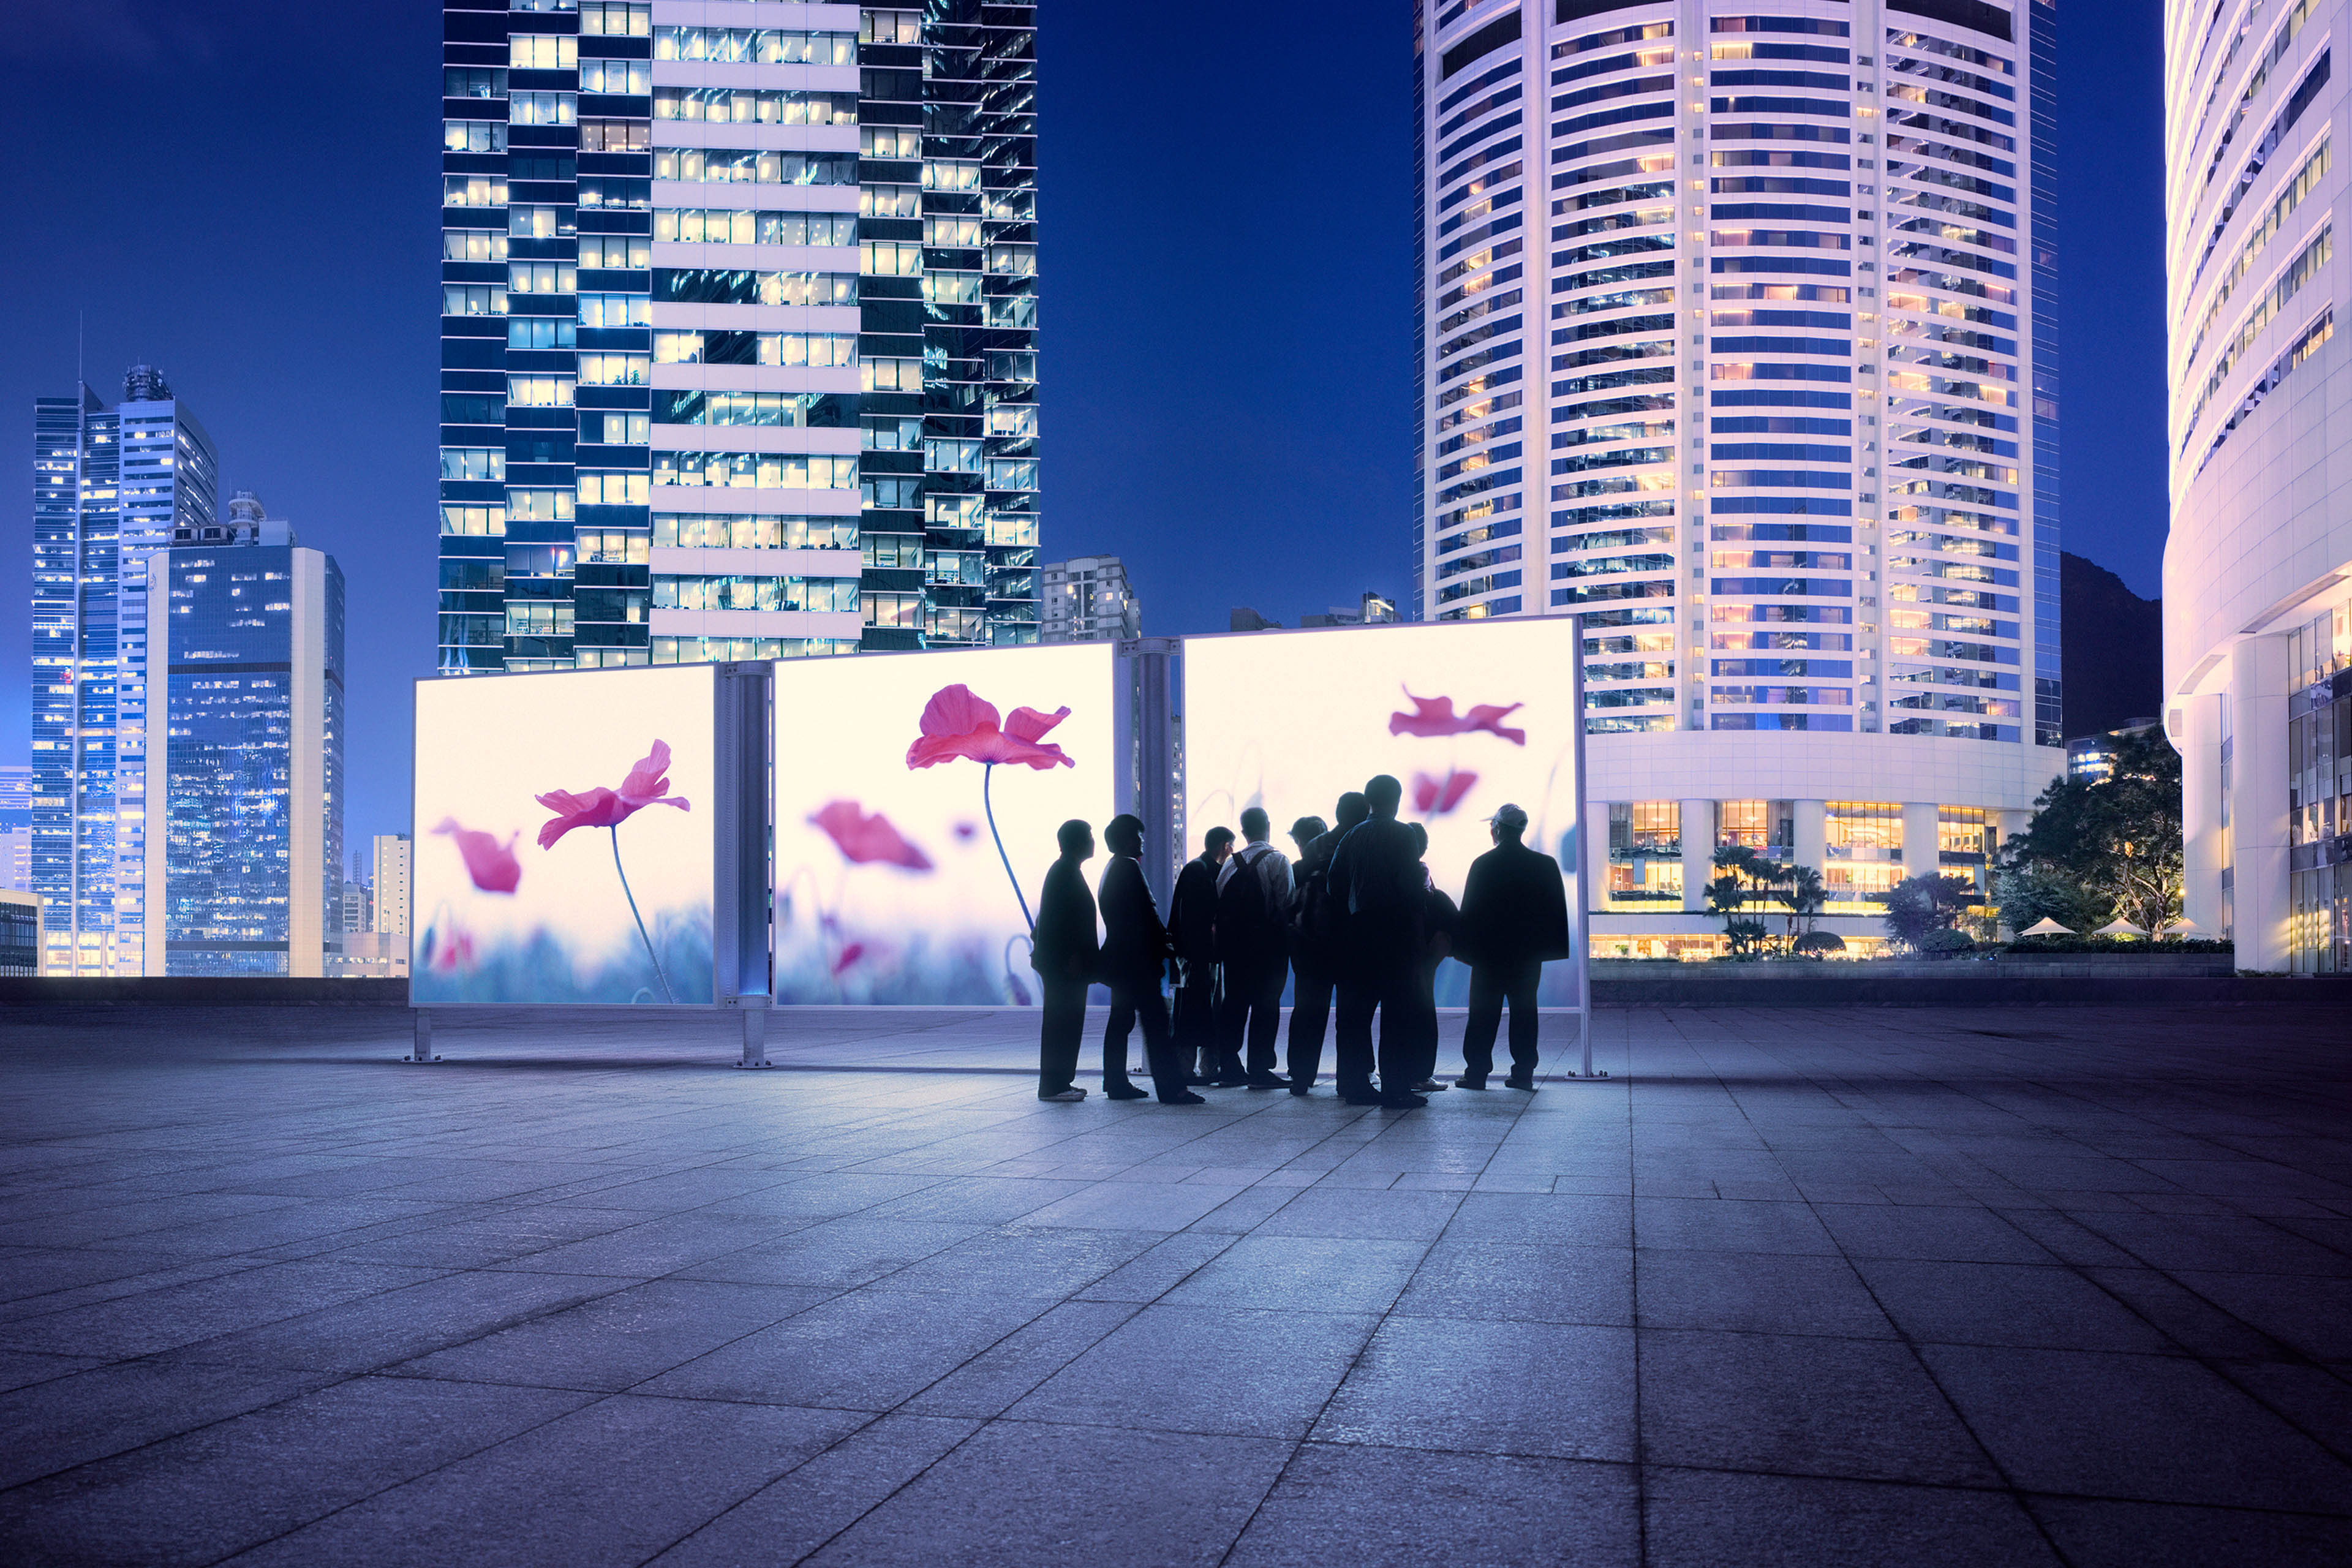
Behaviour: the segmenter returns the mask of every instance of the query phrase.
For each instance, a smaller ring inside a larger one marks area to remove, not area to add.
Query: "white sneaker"
[[[1075,1086],[1052,1094],[1040,1094],[1039,1100],[1049,1102],[1073,1103],[1084,1100],[1088,1093],[1085,1089]]]

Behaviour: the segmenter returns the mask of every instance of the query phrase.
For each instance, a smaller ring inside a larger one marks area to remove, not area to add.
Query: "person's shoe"
[[[1209,1078],[1192,1072],[1187,1071],[1182,1079],[1187,1086],[1202,1086],[1212,1085],[1213,1080]]]
[[[1445,1090],[1449,1086],[1432,1078],[1412,1086],[1413,1092],[1424,1095]]]
[[[1250,1087],[1250,1080],[1244,1075],[1243,1077],[1221,1077],[1212,1081],[1209,1086],[1223,1089]]]
[[[1385,1109],[1395,1110],[1406,1110],[1423,1108],[1428,1104],[1427,1097],[1418,1094],[1404,1094],[1394,1096],[1382,1096],[1378,1102]]]
[[[1382,1103],[1382,1096],[1376,1090],[1369,1089],[1342,1091],[1341,1097],[1346,1103],[1352,1106],[1377,1106]]]
[[[1268,1073],[1250,1076],[1246,1080],[1248,1088],[1265,1089],[1282,1089],[1289,1087],[1288,1080],[1281,1076]]]
[[[1310,1092],[1310,1086],[1297,1082],[1291,1082],[1288,1087],[1288,1091],[1291,1095],[1298,1097],[1307,1097]]]
[[[1536,1092],[1537,1087],[1531,1077],[1514,1075],[1506,1079],[1506,1088],[1528,1092]]]
[[[1105,1087],[1104,1092],[1107,1098],[1115,1100],[1132,1100],[1149,1098],[1149,1091],[1129,1083],[1119,1083]]]
[[[1206,1104],[1205,1098],[1187,1090],[1172,1096],[1163,1097],[1161,1104],[1181,1106]]]
[[[1465,1075],[1455,1080],[1454,1087],[1469,1089],[1485,1090],[1489,1087],[1485,1078]]]
[[[1074,1103],[1084,1100],[1087,1097],[1087,1089],[1074,1086],[1054,1093],[1040,1093],[1039,1098],[1042,1101],[1060,1103]]]

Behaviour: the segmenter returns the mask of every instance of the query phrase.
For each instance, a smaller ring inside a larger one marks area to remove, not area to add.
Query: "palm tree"
[[[1785,868],[1781,896],[1789,910],[1787,923],[1788,939],[1792,951],[1800,935],[1811,935],[1813,923],[1826,901],[1826,889],[1820,872],[1814,868],[1792,864]]]

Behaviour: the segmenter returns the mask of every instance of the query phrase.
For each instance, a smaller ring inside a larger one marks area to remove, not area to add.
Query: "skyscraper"
[[[0,765],[0,888],[30,892],[31,842],[32,771],[29,765]]]
[[[2186,916],[2204,933],[2231,936],[2241,969],[2352,973],[2352,481],[2339,470],[2346,349],[2334,319],[2347,292],[2346,265],[2333,246],[2333,211],[2347,183],[2331,137],[2348,89],[2331,72],[2334,24],[2352,19],[2343,0],[2307,0],[2267,9],[2250,0],[2213,6],[2168,4],[2165,11],[2171,519],[2164,562],[2165,730],[2182,757]]]
[[[299,546],[283,521],[268,520],[251,492],[238,492],[225,524],[179,529],[184,539],[150,557],[148,623],[157,671],[151,689],[159,718],[151,743],[144,877],[152,926],[143,962],[147,975],[320,975],[331,934],[340,931],[344,686],[344,582],[332,557]]]
[[[1433,619],[1582,612],[1595,801],[1608,802],[1612,917],[1596,931],[1688,944],[1706,930],[1699,890],[1715,848],[1745,842],[1821,868],[1837,914],[1876,915],[1873,895],[1911,871],[1981,867],[2063,761],[2057,658],[2056,412],[2047,103],[2053,10],[2040,0],[1425,0],[1418,11],[1422,370],[1418,613]]]
[[[1123,562],[1118,556],[1093,556],[1045,563],[1041,569],[1042,595],[1041,642],[1058,643],[1132,639],[1141,637],[1139,600],[1130,585]]]
[[[154,368],[138,365],[126,374],[122,403],[110,406],[86,385],[76,397],[37,399],[34,494],[32,886],[43,898],[43,973],[90,976],[141,973],[146,963],[145,866],[149,719],[147,564],[179,530],[215,527],[218,458],[209,437]]]
[[[712,10],[683,0],[455,0],[446,7],[440,668],[453,673],[1034,642],[1037,618],[1034,6],[940,0],[920,10],[774,4]]]

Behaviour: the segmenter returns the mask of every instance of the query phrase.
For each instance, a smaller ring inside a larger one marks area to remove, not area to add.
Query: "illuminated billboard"
[[[416,686],[411,994],[414,1004],[702,1004],[713,1002],[714,674],[711,667],[679,666],[420,681]]]
[[[774,985],[778,1003],[1030,1005],[1039,994],[1028,960],[1028,927],[1064,820],[1084,818],[1100,834],[1114,811],[1117,741],[1112,647],[1080,645],[781,661],[774,668]],[[1098,879],[1107,850],[1086,868],[1089,885]]]
[[[1286,829],[1302,815],[1335,820],[1337,797],[1385,773],[1403,785],[1402,819],[1424,825],[1431,839],[1426,862],[1435,885],[1458,901],[1472,861],[1493,846],[1486,818],[1506,802],[1520,805],[1530,816],[1525,842],[1574,868],[1563,841],[1575,826],[1574,712],[1570,690],[1576,637],[1572,623],[1564,618],[1383,626],[1190,638],[1183,643],[1183,769],[1188,855],[1197,854],[1205,830],[1220,825],[1238,830],[1241,810],[1257,805],[1269,812],[1276,847],[1296,858]],[[1450,963],[1440,971],[1439,1003],[1456,1006],[1466,1000],[1467,970]],[[1547,970],[1546,1003],[1563,1002],[1572,983],[1565,964]]]

